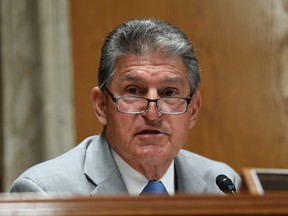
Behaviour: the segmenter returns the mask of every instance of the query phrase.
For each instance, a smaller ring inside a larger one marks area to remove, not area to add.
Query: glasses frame
[[[182,97],[170,97],[168,98],[179,99],[184,99],[186,102],[186,107],[185,111],[181,112],[173,113],[160,111],[158,107],[158,101],[164,98],[153,99],[149,99],[144,97],[132,96],[122,96],[118,97],[114,96],[112,92],[106,87],[108,86],[104,86],[105,91],[106,91],[111,98],[114,103],[115,101],[116,105],[117,111],[122,113],[129,114],[140,114],[146,112],[148,108],[150,103],[153,102],[155,103],[157,111],[163,114],[176,115],[178,115],[186,113],[188,109],[188,106],[192,100],[192,97],[194,93],[194,89],[193,88],[192,92],[189,97],[186,98]],[[141,99],[145,99],[147,102],[146,108],[144,110],[136,112],[124,112],[118,109],[118,101],[123,98],[133,98],[137,99],[137,98]]]

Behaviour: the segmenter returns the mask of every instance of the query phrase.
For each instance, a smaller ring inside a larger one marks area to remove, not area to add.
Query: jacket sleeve
[[[10,193],[17,192],[35,192],[47,195],[48,197],[48,195],[43,189],[30,179],[28,178],[23,177],[15,180],[11,187],[10,192]]]

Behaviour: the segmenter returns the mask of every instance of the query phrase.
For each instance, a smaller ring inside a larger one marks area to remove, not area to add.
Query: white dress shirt
[[[144,176],[134,169],[121,158],[117,153],[112,150],[112,154],[117,165],[119,169],[129,194],[135,196],[139,196],[142,191],[147,184],[149,180]],[[169,195],[174,195],[175,193],[174,178],[174,159],[166,172],[159,181],[161,181],[165,187]]]

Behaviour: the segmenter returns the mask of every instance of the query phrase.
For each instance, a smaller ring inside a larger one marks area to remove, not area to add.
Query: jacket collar
[[[88,146],[85,160],[84,165],[84,172],[87,178],[95,185],[95,189],[91,193],[92,196],[98,194],[120,194],[122,193],[127,194],[128,192],[125,185],[119,170],[116,165],[111,153],[109,146],[105,138],[103,132],[98,137],[94,139],[90,145]]]
[[[84,172],[88,179],[95,185],[95,189],[91,193],[91,195],[104,194],[128,194],[128,192],[120,172],[113,158],[111,151],[103,133],[96,137],[88,147],[84,164]],[[189,170],[193,170],[188,172],[187,163],[180,155],[181,151],[175,159],[175,183],[178,193],[192,193],[196,194],[205,192],[207,185],[206,181],[201,176],[199,172],[199,167],[194,167],[189,164]]]

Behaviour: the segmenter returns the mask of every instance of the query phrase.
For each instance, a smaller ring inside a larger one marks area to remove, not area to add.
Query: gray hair
[[[180,29],[175,26],[163,21],[155,19],[132,19],[119,26],[111,32],[106,38],[103,46],[98,76],[98,83],[100,88],[108,86],[113,76],[118,57],[129,54],[149,55],[158,52],[167,56],[179,56],[182,58],[187,69],[190,82],[191,91],[195,91],[197,88],[200,82],[199,66],[197,58],[190,42],[186,36]]]

